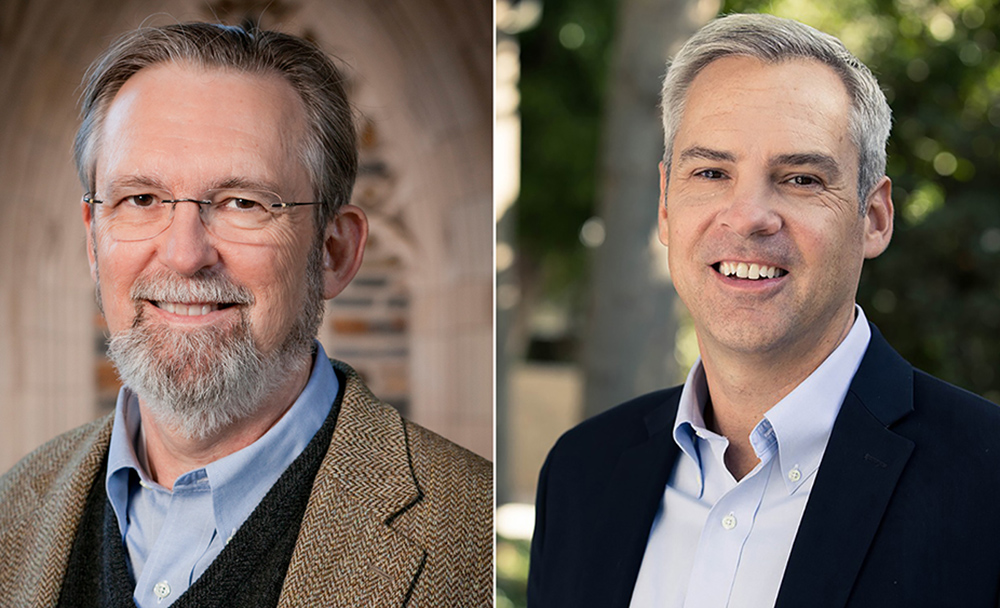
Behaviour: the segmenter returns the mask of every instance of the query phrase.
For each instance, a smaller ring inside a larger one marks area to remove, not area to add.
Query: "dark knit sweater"
[[[339,372],[340,390],[328,417],[303,451],[289,466],[214,561],[186,592],[170,604],[171,608],[247,607],[258,608],[277,605],[315,477],[329,447],[343,395],[344,379]],[[133,594],[135,583],[129,571],[127,554],[119,531],[118,522],[105,491],[106,460],[91,489],[72,548],[58,606],[62,608],[134,608]]]

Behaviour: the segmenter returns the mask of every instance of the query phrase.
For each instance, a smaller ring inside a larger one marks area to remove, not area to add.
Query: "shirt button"
[[[170,589],[169,584],[165,581],[160,581],[153,586],[153,592],[157,598],[161,600],[167,597],[170,593]]]
[[[801,473],[798,468],[794,468],[788,472],[788,477],[791,482],[798,482],[801,478]]]
[[[736,516],[731,513],[722,518],[722,526],[727,530],[731,530],[735,528],[737,524]]]

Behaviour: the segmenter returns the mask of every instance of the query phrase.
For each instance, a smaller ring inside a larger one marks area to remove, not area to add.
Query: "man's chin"
[[[232,327],[209,326],[179,329],[158,323],[144,322],[114,336],[109,345],[109,355],[117,368],[123,382],[141,398],[151,412],[164,424],[185,436],[201,438],[215,434],[225,427],[251,415],[259,409],[266,395],[268,366],[254,343],[246,323],[240,323]]]

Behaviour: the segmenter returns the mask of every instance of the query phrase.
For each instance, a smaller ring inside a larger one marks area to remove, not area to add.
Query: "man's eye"
[[[821,183],[818,179],[812,176],[808,175],[797,175],[788,180],[791,184],[798,186],[811,186],[820,185]]]
[[[725,176],[723,172],[715,169],[705,169],[697,172],[694,176],[710,180],[716,180],[721,179]]]
[[[133,207],[146,208],[150,207],[156,204],[158,200],[156,196],[149,194],[139,194],[128,196],[123,198],[120,204],[131,206]]]
[[[232,197],[222,201],[221,206],[230,209],[245,211],[264,211],[264,206],[256,200],[246,198]]]

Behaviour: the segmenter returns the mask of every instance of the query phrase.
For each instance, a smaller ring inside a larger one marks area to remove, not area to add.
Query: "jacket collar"
[[[426,558],[426,551],[392,527],[394,519],[421,499],[421,492],[413,473],[404,423],[397,412],[381,403],[368,391],[355,371],[345,364],[335,361],[334,366],[345,378],[341,407],[329,450],[317,474],[278,606],[318,605],[331,606],[382,605],[403,605]]]

